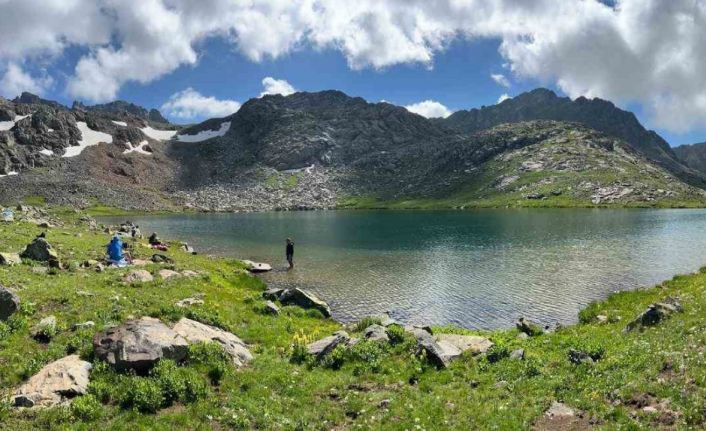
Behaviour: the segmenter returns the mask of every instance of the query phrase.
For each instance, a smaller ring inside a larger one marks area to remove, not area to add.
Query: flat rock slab
[[[186,357],[188,350],[187,340],[159,320],[151,317],[142,317],[141,319],[131,320],[122,325],[96,334],[93,339],[94,352],[96,357],[112,365],[119,370],[132,369],[138,371],[145,371],[152,367],[157,361],[163,358],[179,361]]]
[[[418,347],[426,352],[427,356],[431,362],[442,368],[448,367],[452,361],[458,358],[464,353],[468,351],[474,355],[485,353],[493,344],[489,339],[480,336],[448,334],[441,334],[434,336],[427,331],[420,328],[412,328],[407,331],[412,333],[417,340]]]
[[[285,290],[286,289],[280,288],[268,288],[267,290],[263,292],[263,298],[273,301],[279,300],[280,297]]]
[[[181,301],[175,302],[175,306],[183,308],[188,307],[195,305],[202,305],[204,304],[204,300],[199,298],[191,297],[180,300]]]
[[[186,318],[181,318],[173,328],[174,331],[190,343],[209,342],[219,343],[227,354],[233,359],[233,363],[239,367],[251,361],[253,357],[246,344],[240,338],[233,334],[222,329],[208,325]]]
[[[70,355],[47,365],[25,383],[17,389],[13,397],[13,406],[18,407],[49,407],[68,403],[73,397],[85,394],[89,384],[89,376],[92,365],[88,362],[84,361],[77,355]]]
[[[272,266],[266,263],[261,263],[255,262],[248,260],[242,260],[243,264],[245,264],[247,270],[254,273],[268,272],[272,270]]]
[[[6,320],[18,310],[20,306],[20,300],[18,296],[12,291],[0,285],[0,321]]]
[[[150,282],[154,280],[154,278],[150,272],[145,270],[134,270],[127,274],[123,279],[124,282],[129,283],[139,283]]]
[[[22,263],[20,256],[16,253],[0,253],[0,265],[10,266],[17,265]]]
[[[363,331],[364,337],[368,340],[374,341],[389,342],[389,336],[387,335],[385,327],[377,324],[373,324],[368,327]]]
[[[302,289],[295,288],[293,289],[288,289],[281,293],[279,299],[282,304],[289,305],[296,305],[305,308],[317,309],[326,317],[331,317],[331,310],[327,303],[318,298],[312,293]]]
[[[280,309],[279,308],[275,303],[270,300],[268,300],[265,305],[264,309],[266,313],[274,315],[278,315],[280,313]]]
[[[344,331],[338,331],[332,335],[307,345],[307,349],[308,353],[314,356],[318,361],[333,351],[338,345],[347,343],[351,337]]]
[[[165,280],[171,279],[174,278],[180,278],[182,275],[178,272],[166,269],[161,269],[158,273],[161,278]]]
[[[437,343],[441,345],[450,352],[456,349],[463,353],[469,351],[474,355],[485,353],[493,344],[489,339],[481,336],[448,334],[440,334],[433,337]]]

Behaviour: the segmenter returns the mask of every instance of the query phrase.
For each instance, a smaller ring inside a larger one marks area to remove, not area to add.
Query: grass
[[[111,269],[101,273],[80,269],[49,274],[35,273],[33,261],[14,267],[0,267],[0,284],[15,288],[23,301],[22,312],[0,326],[0,388],[14,388],[46,364],[73,352],[92,361],[91,339],[96,330],[147,314],[171,322],[183,315],[230,330],[251,345],[255,360],[238,371],[213,346],[193,345],[184,364],[164,361],[147,376],[118,373],[101,363],[94,362],[89,395],[75,399],[72,405],[42,410],[15,410],[0,402],[0,422],[3,429],[20,430],[54,429],[105,430],[315,429],[430,429],[529,429],[554,400],[560,400],[590,417],[598,429],[703,429],[706,406],[706,271],[677,277],[658,286],[616,294],[583,310],[580,323],[522,341],[515,329],[482,332],[497,344],[489,357],[463,357],[446,370],[438,370],[415,352],[414,341],[403,330],[394,329],[391,345],[362,342],[351,349],[337,349],[327,360],[316,364],[300,347],[342,328],[339,324],[295,307],[283,307],[279,316],[261,314],[263,282],[243,273],[237,261],[170,251],[176,269],[204,271],[203,277],[126,286],[120,282],[127,270]],[[108,236],[86,230],[72,211],[54,210],[66,224],[47,233],[65,263],[101,258]],[[685,311],[645,331],[622,332],[627,323],[651,303],[671,296],[680,298]],[[18,251],[40,231],[28,223],[0,224],[0,251]],[[32,326],[51,313],[58,318],[58,331],[47,344],[36,341],[28,335]],[[595,364],[573,365],[568,359],[569,349],[580,349],[598,358]],[[205,305],[185,309],[175,307],[174,302],[200,292],[205,294]],[[636,399],[652,402],[669,399],[668,412],[645,413]],[[519,348],[526,350],[524,361],[509,360],[507,353]],[[73,324],[93,320],[97,327],[72,331]],[[455,327],[437,327],[436,332],[479,333]],[[151,250],[137,246],[136,255],[147,258]],[[598,315],[607,315],[607,323],[598,323]],[[155,272],[162,267],[153,264],[146,269]]]

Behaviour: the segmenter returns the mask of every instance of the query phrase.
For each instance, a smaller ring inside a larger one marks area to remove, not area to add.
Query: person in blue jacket
[[[127,266],[129,262],[126,258],[124,251],[123,243],[120,237],[117,235],[115,235],[107,246],[108,259],[108,263],[114,265],[121,267]]]

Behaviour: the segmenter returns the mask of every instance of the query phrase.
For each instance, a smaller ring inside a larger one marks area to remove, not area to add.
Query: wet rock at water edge
[[[161,358],[179,361],[186,357],[188,349],[188,343],[183,337],[157,319],[149,317],[143,317],[137,320],[131,320],[120,326],[97,333],[93,339],[94,350],[96,358],[105,361],[119,370],[132,369],[139,372],[147,371]]]
[[[174,331],[190,343],[211,342],[219,344],[223,349],[232,359],[234,364],[239,367],[248,363],[253,359],[252,354],[245,343],[240,338],[233,334],[222,329],[208,325],[186,318],[181,318],[173,328]]]
[[[344,331],[338,331],[332,335],[307,345],[307,349],[308,353],[314,356],[318,360],[323,358],[334,350],[339,345],[347,343],[351,337]]]
[[[255,262],[248,260],[243,260],[242,262],[246,267],[247,270],[253,273],[257,273],[268,272],[272,270],[272,266],[266,263],[261,263]]]
[[[13,407],[51,407],[69,403],[73,397],[86,394],[89,383],[89,374],[92,367],[90,363],[80,359],[78,355],[71,355],[48,364],[15,391],[13,398]]]
[[[12,291],[0,285],[0,321],[6,320],[16,312],[20,309],[20,300],[18,296]]]
[[[273,301],[279,300],[280,297],[285,290],[286,289],[280,288],[268,288],[267,290],[263,292],[263,298],[268,300]]]
[[[289,305],[296,305],[305,308],[318,309],[326,318],[331,317],[331,311],[328,304],[317,297],[312,293],[299,288],[292,289],[287,289],[280,295],[279,300],[282,304]]]
[[[516,328],[520,331],[530,336],[536,336],[541,335],[545,332],[545,328],[544,328],[539,324],[526,318],[520,317],[516,323]]]

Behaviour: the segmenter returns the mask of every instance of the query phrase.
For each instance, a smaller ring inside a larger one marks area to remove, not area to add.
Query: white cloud
[[[418,114],[427,118],[446,118],[453,113],[447,107],[440,103],[436,101],[430,100],[425,100],[417,103],[405,106],[408,111]]]
[[[213,97],[207,97],[202,95],[191,87],[172,95],[169,99],[161,108],[167,115],[182,119],[189,119],[219,117],[224,117],[238,111],[241,105],[238,101],[228,100],[220,100]]]
[[[260,97],[267,95],[272,95],[279,94],[285,96],[295,93],[297,91],[290,83],[285,80],[278,80],[271,77],[266,77],[262,80],[263,90],[260,94]]]
[[[0,81],[0,94],[10,98],[20,95],[24,90],[35,94],[43,94],[53,83],[52,78],[48,76],[34,77],[25,72],[17,63],[9,63],[4,75]]]
[[[508,88],[510,87],[510,83],[508,79],[505,75],[501,74],[491,74],[491,79],[499,85]]]
[[[339,50],[353,69],[369,68],[380,69],[404,63],[417,63],[432,68],[434,56],[456,39],[492,38],[499,40],[503,61],[514,76],[555,84],[570,96],[605,97],[623,104],[638,102],[652,114],[656,125],[682,131],[697,126],[706,127],[706,21],[706,2],[702,0],[617,0],[613,7],[597,0],[386,0],[358,0],[349,3],[338,0],[261,0],[257,1],[205,0],[0,0],[0,63],[55,60],[69,45],[84,48],[88,51],[78,62],[67,89],[72,96],[99,101],[113,98],[126,82],[148,83],[185,65],[196,65],[202,41],[215,36],[230,41],[239,52],[253,61],[280,57],[305,46]]]
[[[511,99],[511,98],[507,93],[503,93],[498,99],[496,103],[498,104],[501,103],[506,100]]]

